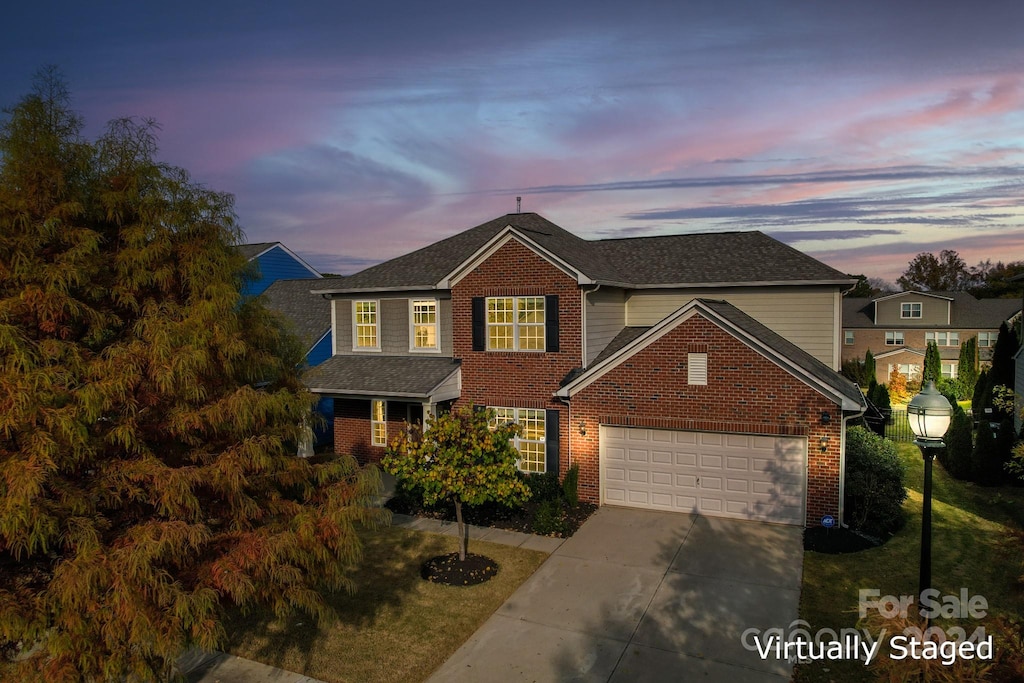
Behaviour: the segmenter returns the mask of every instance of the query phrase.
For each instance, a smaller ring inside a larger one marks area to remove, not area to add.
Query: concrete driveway
[[[575,681],[630,682],[688,680],[741,682],[790,680],[790,665],[770,659],[766,661],[743,647],[740,634],[749,627],[788,629],[797,616],[802,570],[802,531],[797,528],[698,516],[603,507],[541,566],[429,680],[433,683],[452,681]]]

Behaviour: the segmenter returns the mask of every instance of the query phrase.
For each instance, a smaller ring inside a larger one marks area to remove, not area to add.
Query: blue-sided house
[[[331,302],[310,292],[321,284],[311,281],[325,279],[322,275],[297,255],[279,242],[240,245],[238,250],[249,259],[251,269],[242,290],[244,296],[263,296],[269,308],[282,314],[290,323],[293,331],[306,346],[306,364],[311,368],[331,357]],[[334,406],[332,398],[321,398],[316,409],[324,416],[324,423],[316,430],[317,444],[333,445]]]
[[[262,294],[270,285],[279,280],[292,279],[318,279],[322,277],[319,272],[280,242],[266,242],[240,245],[238,249],[248,260],[251,268],[242,291],[244,296],[256,296]]]

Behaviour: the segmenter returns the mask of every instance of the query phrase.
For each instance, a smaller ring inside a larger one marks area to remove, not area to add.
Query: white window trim
[[[387,401],[383,399],[371,399],[370,404],[370,409],[371,445],[376,446],[387,446]],[[382,408],[383,420],[377,420],[374,418],[375,414],[374,408],[376,403],[382,404]],[[383,425],[384,439],[378,441],[376,425]]]
[[[903,331],[898,330],[894,331],[885,331],[885,345],[890,346],[905,346],[905,336]],[[893,341],[890,342],[889,337],[890,333],[892,335]],[[896,341],[897,335],[899,336],[899,342]]]
[[[440,326],[440,303],[438,299],[427,297],[418,297],[408,299],[409,319],[409,351],[413,353],[440,353],[441,332]],[[415,344],[415,322],[414,317],[415,303],[433,302],[434,308],[435,345],[431,347],[417,347]]]
[[[998,332],[981,331],[977,335],[977,344],[979,348],[993,348],[998,337]],[[982,335],[985,335],[986,344],[982,345]]]
[[[900,307],[901,314],[900,319],[921,319],[923,316],[923,302],[901,302]],[[918,315],[913,315],[913,306],[918,306]],[[908,307],[911,314],[906,316],[904,313],[904,307]]]
[[[959,331],[952,331],[941,330],[937,331],[925,331],[925,339],[926,345],[930,340],[940,347],[956,347],[960,346],[959,335]],[[954,344],[953,340],[954,336],[956,340]],[[943,340],[940,344],[940,338]],[[928,338],[930,334],[931,339]]]
[[[521,467],[522,459],[517,462],[517,467],[522,471],[532,474],[539,474],[546,473],[547,449],[547,426],[546,421],[547,413],[545,409],[522,408],[518,408],[506,406],[487,406],[492,410],[507,410],[512,411],[515,416],[514,422],[518,423],[520,421],[519,412],[529,410],[540,413],[540,417],[544,430],[544,438],[540,440],[532,440],[524,439],[519,435],[515,436],[512,440],[513,445],[518,452],[522,443],[540,444],[542,447],[541,469],[537,470],[525,470]]]
[[[505,352],[542,353],[546,352],[547,330],[546,326],[547,314],[547,298],[542,295],[523,295],[521,296],[493,296],[485,298],[484,312],[485,316],[485,350],[489,352]],[[540,327],[542,348],[538,349],[520,349],[520,324],[518,320],[518,305],[520,299],[540,299],[543,303],[543,319],[541,323],[529,323],[523,325],[530,327]],[[489,322],[489,302],[498,299],[512,299],[512,337],[513,345],[511,349],[503,349],[491,348],[491,326],[504,326],[508,323],[495,324]]]
[[[381,307],[379,299],[359,299],[352,301],[351,308],[352,348],[353,352],[381,352]],[[358,345],[358,329],[356,313],[356,306],[360,303],[375,303],[375,310],[376,346],[372,347]]]
[[[845,330],[844,333],[844,345],[855,345],[855,333],[851,330]]]

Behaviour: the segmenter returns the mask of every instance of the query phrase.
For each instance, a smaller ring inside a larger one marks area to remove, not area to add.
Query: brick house
[[[312,289],[331,301],[334,352],[307,380],[312,391],[335,398],[335,448],[366,461],[379,461],[389,439],[409,422],[468,403],[492,407],[498,419],[519,421],[524,430],[516,440],[523,471],[564,473],[572,464],[580,467],[580,498],[593,502],[797,524],[817,524],[823,515],[840,516],[845,422],[865,409],[860,391],[836,372],[840,362],[839,326],[842,290],[854,283],[849,277],[759,232],[743,232],[585,241],[535,214],[509,214],[346,278],[340,285]]]
[[[843,339],[842,360],[863,360],[867,351],[871,350],[876,362],[876,382],[887,383],[892,370],[897,369],[908,378],[920,380],[927,343],[932,340],[936,343],[942,360],[942,376],[956,378],[961,344],[975,336],[978,340],[979,358],[983,365],[989,363],[1001,323],[1009,323],[1020,314],[1020,302],[1013,299],[978,299],[965,292],[922,292],[910,291],[874,298],[848,298],[843,301],[842,315]]]

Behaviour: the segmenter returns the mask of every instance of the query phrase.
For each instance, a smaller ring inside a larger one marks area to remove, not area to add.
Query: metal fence
[[[905,410],[892,410],[885,427],[885,436],[891,440],[899,442],[912,442],[915,438],[909,424]]]

